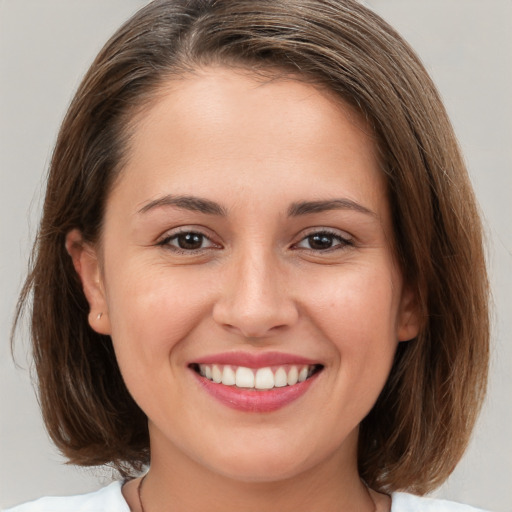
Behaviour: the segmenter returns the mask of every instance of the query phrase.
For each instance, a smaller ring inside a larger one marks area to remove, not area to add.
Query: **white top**
[[[95,492],[86,494],[66,497],[47,497],[23,504],[4,511],[5,512],[131,512],[121,492],[122,482],[117,481]],[[469,506],[448,501],[421,497],[406,493],[393,493],[391,512],[485,512]]]

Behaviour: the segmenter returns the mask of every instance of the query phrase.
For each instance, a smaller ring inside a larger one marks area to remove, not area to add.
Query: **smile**
[[[226,353],[205,357],[187,365],[203,391],[223,405],[242,412],[259,413],[269,413],[285,407],[306,394],[322,372],[324,365],[296,355],[275,353]]]
[[[232,386],[242,389],[249,389],[262,391],[277,388],[282,388],[304,382],[321,369],[321,365],[296,365],[270,366],[256,369],[242,366],[225,365],[217,364],[196,364],[191,367],[203,377],[214,383],[226,386]]]

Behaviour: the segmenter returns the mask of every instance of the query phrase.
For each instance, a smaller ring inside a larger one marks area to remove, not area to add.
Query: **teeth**
[[[308,369],[307,367],[303,367],[300,371],[298,377],[298,381],[301,382],[305,381],[307,379],[308,375]]]
[[[233,370],[230,366],[225,366],[222,375],[222,384],[230,386],[235,385],[235,373]]]
[[[236,371],[236,386],[243,388],[253,388],[254,386],[255,377],[253,372],[251,369],[244,367],[238,367]]]
[[[267,390],[276,387],[291,386],[304,381],[314,373],[315,366],[304,366],[288,365],[286,367],[276,367],[273,369],[269,367],[254,369],[240,366],[236,367],[229,365],[199,365],[199,371],[200,375],[216,383],[221,383],[227,386],[234,386],[247,389]]]
[[[280,367],[277,371],[274,377],[274,386],[277,387],[284,387],[288,384],[286,370],[285,372],[284,368]]]
[[[221,383],[222,379],[222,373],[220,369],[217,365],[214,365],[212,368],[212,378],[213,382],[217,383]],[[206,370],[205,373],[206,375]]]
[[[257,370],[255,377],[255,389],[272,389],[274,386],[274,374],[270,368],[261,368]]]
[[[293,385],[297,383],[298,381],[298,370],[296,366],[292,366],[289,372],[288,373],[287,380],[287,384],[289,385]]]

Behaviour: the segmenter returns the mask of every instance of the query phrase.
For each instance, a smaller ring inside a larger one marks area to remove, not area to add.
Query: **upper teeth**
[[[306,380],[314,372],[315,365],[305,366],[287,365],[273,368],[267,367],[256,369],[241,366],[221,365],[211,365],[199,364],[199,373],[206,378],[216,383],[244,388],[264,390],[279,387],[290,386]]]

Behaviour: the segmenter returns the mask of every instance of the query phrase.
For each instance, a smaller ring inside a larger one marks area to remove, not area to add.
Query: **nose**
[[[293,325],[298,320],[299,314],[296,303],[291,292],[286,272],[278,262],[276,256],[272,254],[263,254],[262,250],[249,252],[233,258],[226,273],[222,277],[221,291],[213,309],[213,317],[216,323],[231,331],[236,332],[246,338],[264,338],[269,337]]]

